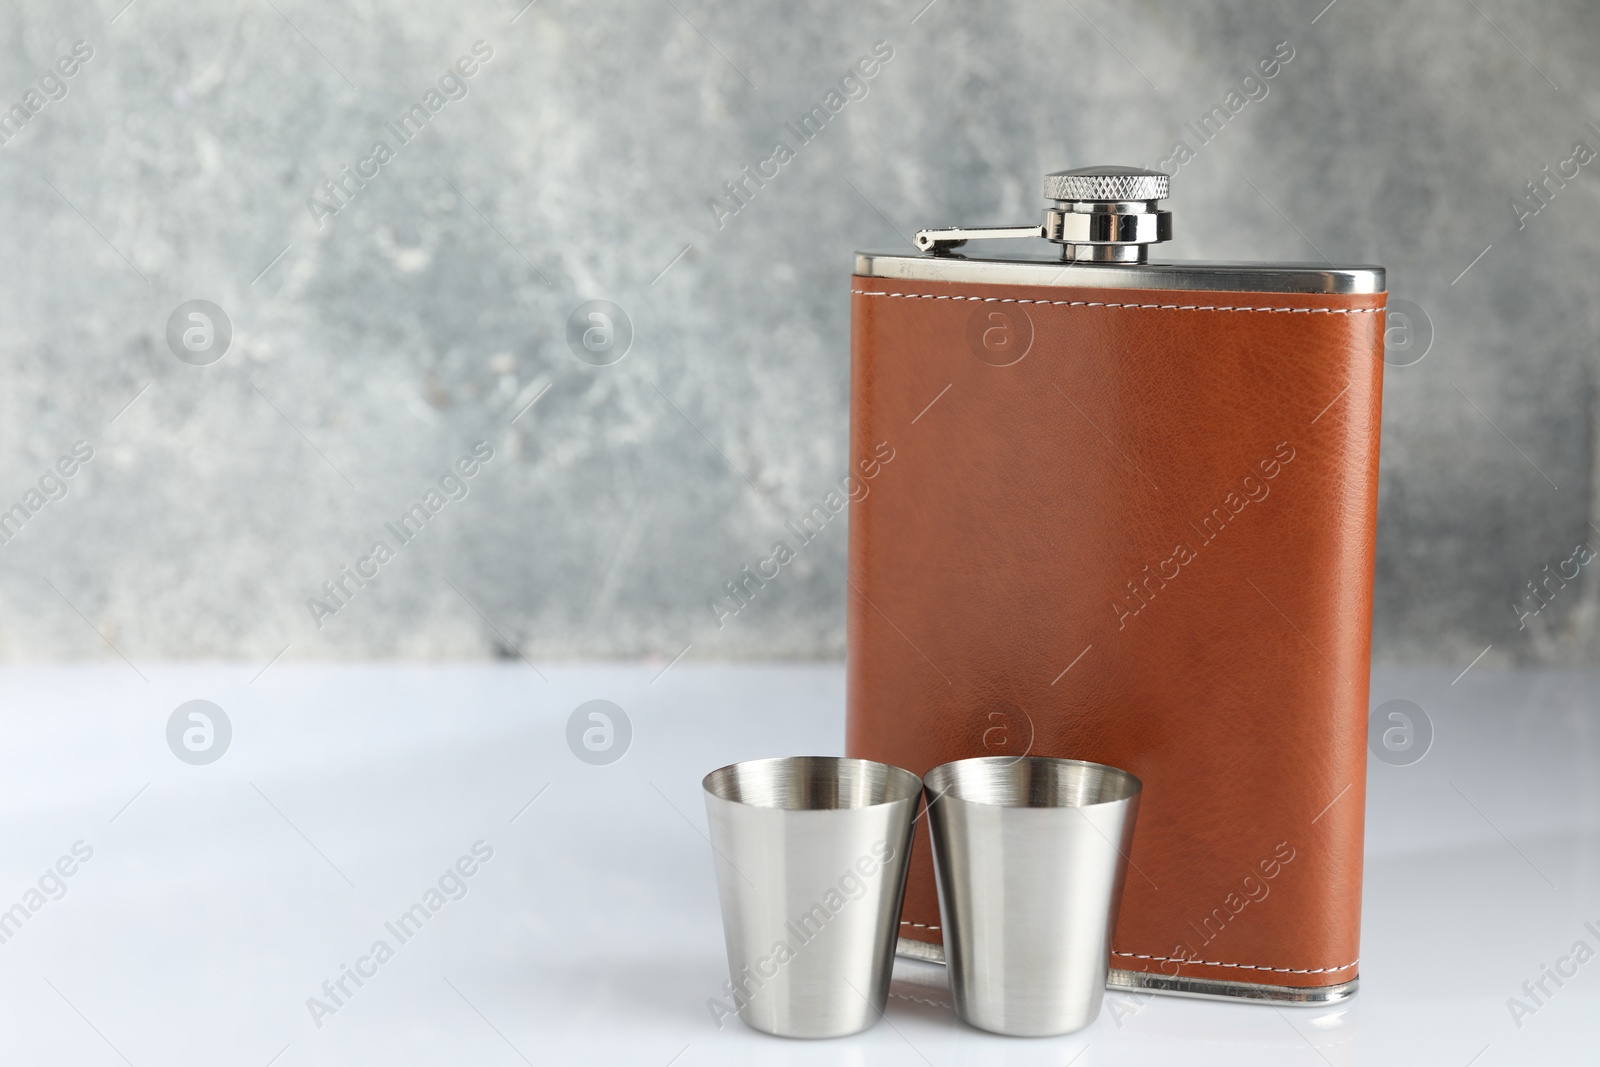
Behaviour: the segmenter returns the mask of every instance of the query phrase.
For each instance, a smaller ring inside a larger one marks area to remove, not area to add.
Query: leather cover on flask
[[[848,539],[848,753],[919,772],[961,757],[1026,753],[1097,761],[1134,772],[1145,786],[1112,953],[1113,983],[1248,996],[1353,983],[1358,975],[1368,682],[1385,294],[1302,295],[909,281],[858,276],[853,279],[851,470],[893,454],[852,509]],[[938,945],[940,918],[925,823],[919,827],[900,936]]]

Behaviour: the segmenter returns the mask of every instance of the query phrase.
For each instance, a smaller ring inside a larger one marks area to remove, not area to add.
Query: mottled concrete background
[[[1425,309],[1434,336],[1424,359],[1388,372],[1376,632],[1381,659],[1455,663],[1585,659],[1597,645],[1596,583],[1584,572],[1518,623],[1517,598],[1596,533],[1593,449],[1597,232],[1595,164],[1570,163],[1576,142],[1600,148],[1600,17],[1585,3],[1232,2],[1223,4],[829,2],[789,5],[698,0],[394,2],[29,0],[13,4],[0,51],[0,103],[22,106],[0,148],[0,209],[9,255],[0,269],[0,505],[39,506],[0,551],[0,657],[33,658],[271,658],[595,656],[816,657],[842,653],[844,527],[831,528],[750,607],[718,630],[705,602],[844,473],[847,417],[847,279],[853,247],[899,246],[917,226],[1036,218],[1039,174],[1092,161],[1155,165],[1230,90],[1254,96],[1175,176],[1176,258],[1372,261],[1388,265],[1393,293]],[[567,316],[593,298],[623,307],[635,336],[620,363],[590,367],[568,349]],[[167,321],[191,299],[220,306],[233,332],[222,359],[198,367],[173,356]],[[893,54],[803,146],[783,126],[824,100],[878,41]],[[382,537],[396,550],[375,581],[318,621],[306,603]],[[795,154],[736,214],[707,205],[781,139]],[[443,478],[442,507],[409,545],[384,531]],[[1261,94],[1242,79],[1282,41],[1294,54]],[[1543,167],[1579,175],[1515,208]],[[407,143],[388,126],[420,102],[429,123]],[[480,440],[493,455],[460,483],[447,476]]]

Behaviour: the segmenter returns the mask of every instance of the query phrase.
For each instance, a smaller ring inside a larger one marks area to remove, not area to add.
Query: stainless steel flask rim
[[[916,774],[897,766],[855,758],[831,756],[788,756],[737,762],[714,770],[704,777],[701,784],[706,794],[728,803],[785,811],[857,810],[915,799],[922,789],[922,780]],[[852,778],[866,793],[866,799],[842,798],[835,792],[832,803],[815,803],[822,798],[809,787],[819,782],[841,781]]]
[[[1054,172],[1044,177],[1044,197],[1055,202],[1045,209],[1039,226],[924,229],[917,232],[914,242],[921,251],[946,254],[972,240],[1038,236],[1060,245],[1064,262],[1147,263],[1149,245],[1172,239],[1171,213],[1157,206],[1170,193],[1170,176],[1162,172],[1119,166],[1097,166]]]
[[[1121,768],[1089,761],[1035,756],[1020,757],[984,756],[948,762],[931,769],[923,778],[926,789],[935,795],[935,802],[950,798],[969,804],[995,807],[1055,809],[1071,807],[1088,808],[1125,801],[1142,793],[1142,780]],[[1055,778],[1076,771],[1088,780],[1105,783],[1101,794],[1089,800],[1035,803],[1010,799],[996,800],[975,795],[970,780],[987,778],[992,782],[1007,778]]]
[[[1150,261],[1149,246],[1172,238],[1171,215],[1156,205],[1170,194],[1170,177],[1162,172],[1125,167],[1103,166],[1056,172],[1045,177],[1044,196],[1053,201],[1039,225],[922,229],[914,237],[920,255],[902,251],[864,251],[856,253],[854,274],[859,277],[914,282],[929,281],[956,284],[1295,294],[1374,294],[1386,291],[1385,269],[1369,264]],[[973,256],[958,251],[970,241],[1033,237],[1055,243],[1048,258],[1031,251]]]

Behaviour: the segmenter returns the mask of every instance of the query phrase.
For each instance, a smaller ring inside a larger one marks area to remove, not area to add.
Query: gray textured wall
[[[1175,177],[1176,258],[1372,260],[1389,266],[1392,292],[1425,308],[1434,336],[1426,358],[1387,375],[1376,636],[1381,658],[1450,662],[1581,658],[1596,646],[1596,584],[1584,573],[1520,628],[1512,605],[1525,584],[1592,536],[1597,160],[1521,221],[1512,204],[1527,182],[1600,141],[1600,19],[1587,4],[1325,2],[1204,5],[906,2],[789,5],[673,0],[629,4],[468,0],[454,4],[245,0],[179,5],[158,0],[17,3],[0,50],[0,102],[41,106],[0,149],[0,208],[9,254],[0,266],[0,504],[26,503],[42,477],[53,494],[0,551],[0,657],[172,657],[427,657],[623,655],[718,657],[839,655],[843,644],[844,528],[828,531],[751,607],[717,630],[705,601],[845,471],[848,271],[853,247],[898,245],[919,225],[1034,219],[1040,173],[1086,162],[1156,163],[1281,40],[1294,57]],[[411,544],[319,629],[305,603],[481,439],[495,454]],[[614,300],[634,324],[632,350],[613,367],[580,363],[567,346],[566,318],[588,299]],[[234,332],[221,360],[194,367],[169,350],[167,320],[195,298],[221,306]],[[783,124],[814,106],[881,40],[894,56],[813,142],[797,147]],[[409,144],[387,129],[479,41],[493,51]],[[776,178],[720,226],[708,201],[781,138],[798,149]],[[335,213],[307,207],[321,183],[370,158],[382,139],[394,156]],[[81,39],[94,51],[59,92],[47,73]],[[44,476],[80,440],[94,456],[61,484]]]

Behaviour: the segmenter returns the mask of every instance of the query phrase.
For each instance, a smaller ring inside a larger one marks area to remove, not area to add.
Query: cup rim
[[[705,775],[701,784],[707,796],[726,803],[765,810],[791,812],[820,812],[859,811],[920,798],[924,779],[907,769],[891,764],[851,757],[835,756],[791,755],[739,761],[718,768]],[[883,798],[861,803],[822,807],[776,803],[758,803],[736,795],[729,789],[742,775],[762,772],[775,773],[787,768],[807,765],[831,767],[835,773],[847,767],[865,771],[880,769],[884,772]]]
[[[1063,810],[1069,808],[1086,809],[1108,804],[1123,803],[1141,796],[1143,784],[1140,778],[1128,771],[1111,765],[1085,760],[1040,756],[981,756],[945,762],[931,769],[923,776],[924,786],[931,795],[929,800],[930,808],[936,800],[953,799],[967,804],[1019,810]],[[1024,764],[1057,768],[1072,766],[1087,768],[1103,773],[1108,779],[1118,784],[1118,795],[1079,804],[1061,804],[1037,806],[988,800],[963,795],[955,778],[965,770],[973,770],[980,766],[1004,771]]]

